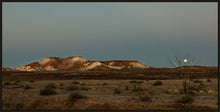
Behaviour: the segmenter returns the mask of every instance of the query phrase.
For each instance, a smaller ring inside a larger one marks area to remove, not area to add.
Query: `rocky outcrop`
[[[145,68],[149,68],[149,66],[143,64],[137,61],[124,61],[120,60],[106,61],[91,61],[86,59],[81,56],[75,56],[73,57],[64,58],[56,57],[47,57],[41,60],[27,65],[21,66],[16,68],[16,70],[25,71],[33,71],[52,70],[63,70],[68,69],[81,70],[85,70],[98,69],[96,68],[103,69],[107,69],[105,68],[112,69],[121,69],[128,68],[126,69],[133,68],[138,68],[142,69]]]

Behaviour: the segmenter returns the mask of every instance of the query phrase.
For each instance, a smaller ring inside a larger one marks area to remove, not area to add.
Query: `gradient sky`
[[[72,56],[82,56],[87,59],[92,60],[137,60],[142,63],[154,67],[168,67],[169,65],[168,58],[172,57],[175,55],[183,55],[187,53],[191,54],[196,60],[199,60],[199,65],[210,66],[217,66],[218,59],[217,42],[218,27],[217,2],[193,3],[174,3],[170,2],[166,3],[154,3],[150,2],[140,3],[129,2],[125,3],[96,3],[73,3],[45,3],[29,3],[16,2],[12,3],[3,3],[3,17],[3,36],[2,40],[3,45],[2,52],[3,57],[2,62],[3,67],[8,67],[12,68],[28,64],[32,62],[40,60],[46,57],[60,57],[64,58]]]

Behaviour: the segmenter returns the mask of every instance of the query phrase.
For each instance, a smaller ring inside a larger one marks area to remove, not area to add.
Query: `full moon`
[[[184,63],[188,62],[187,61],[187,59],[184,59]]]

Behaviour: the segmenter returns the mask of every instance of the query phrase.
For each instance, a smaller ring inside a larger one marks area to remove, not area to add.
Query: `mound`
[[[115,60],[111,61],[91,61],[86,59],[81,56],[75,56],[73,57],[64,58],[56,57],[47,57],[39,61],[31,63],[27,65],[21,66],[16,68],[16,70],[25,71],[34,71],[53,70],[70,70],[68,69],[75,70],[86,70],[99,69],[103,70],[116,69],[114,70],[127,69],[139,68],[141,69],[145,68],[149,68],[149,66],[143,64],[137,61],[124,61],[120,60],[116,61]]]

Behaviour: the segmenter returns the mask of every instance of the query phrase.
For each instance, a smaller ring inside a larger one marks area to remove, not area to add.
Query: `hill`
[[[73,57],[64,58],[56,57],[47,57],[39,61],[31,63],[27,65],[22,66],[15,68],[15,70],[24,71],[43,71],[48,70],[46,71],[61,70],[78,70],[82,71],[95,69],[98,70],[109,70],[114,69],[118,70],[123,69],[141,69],[150,68],[150,67],[141,63],[137,61],[128,61],[122,60],[104,61],[94,61],[88,60],[84,58],[81,56],[75,56]]]

